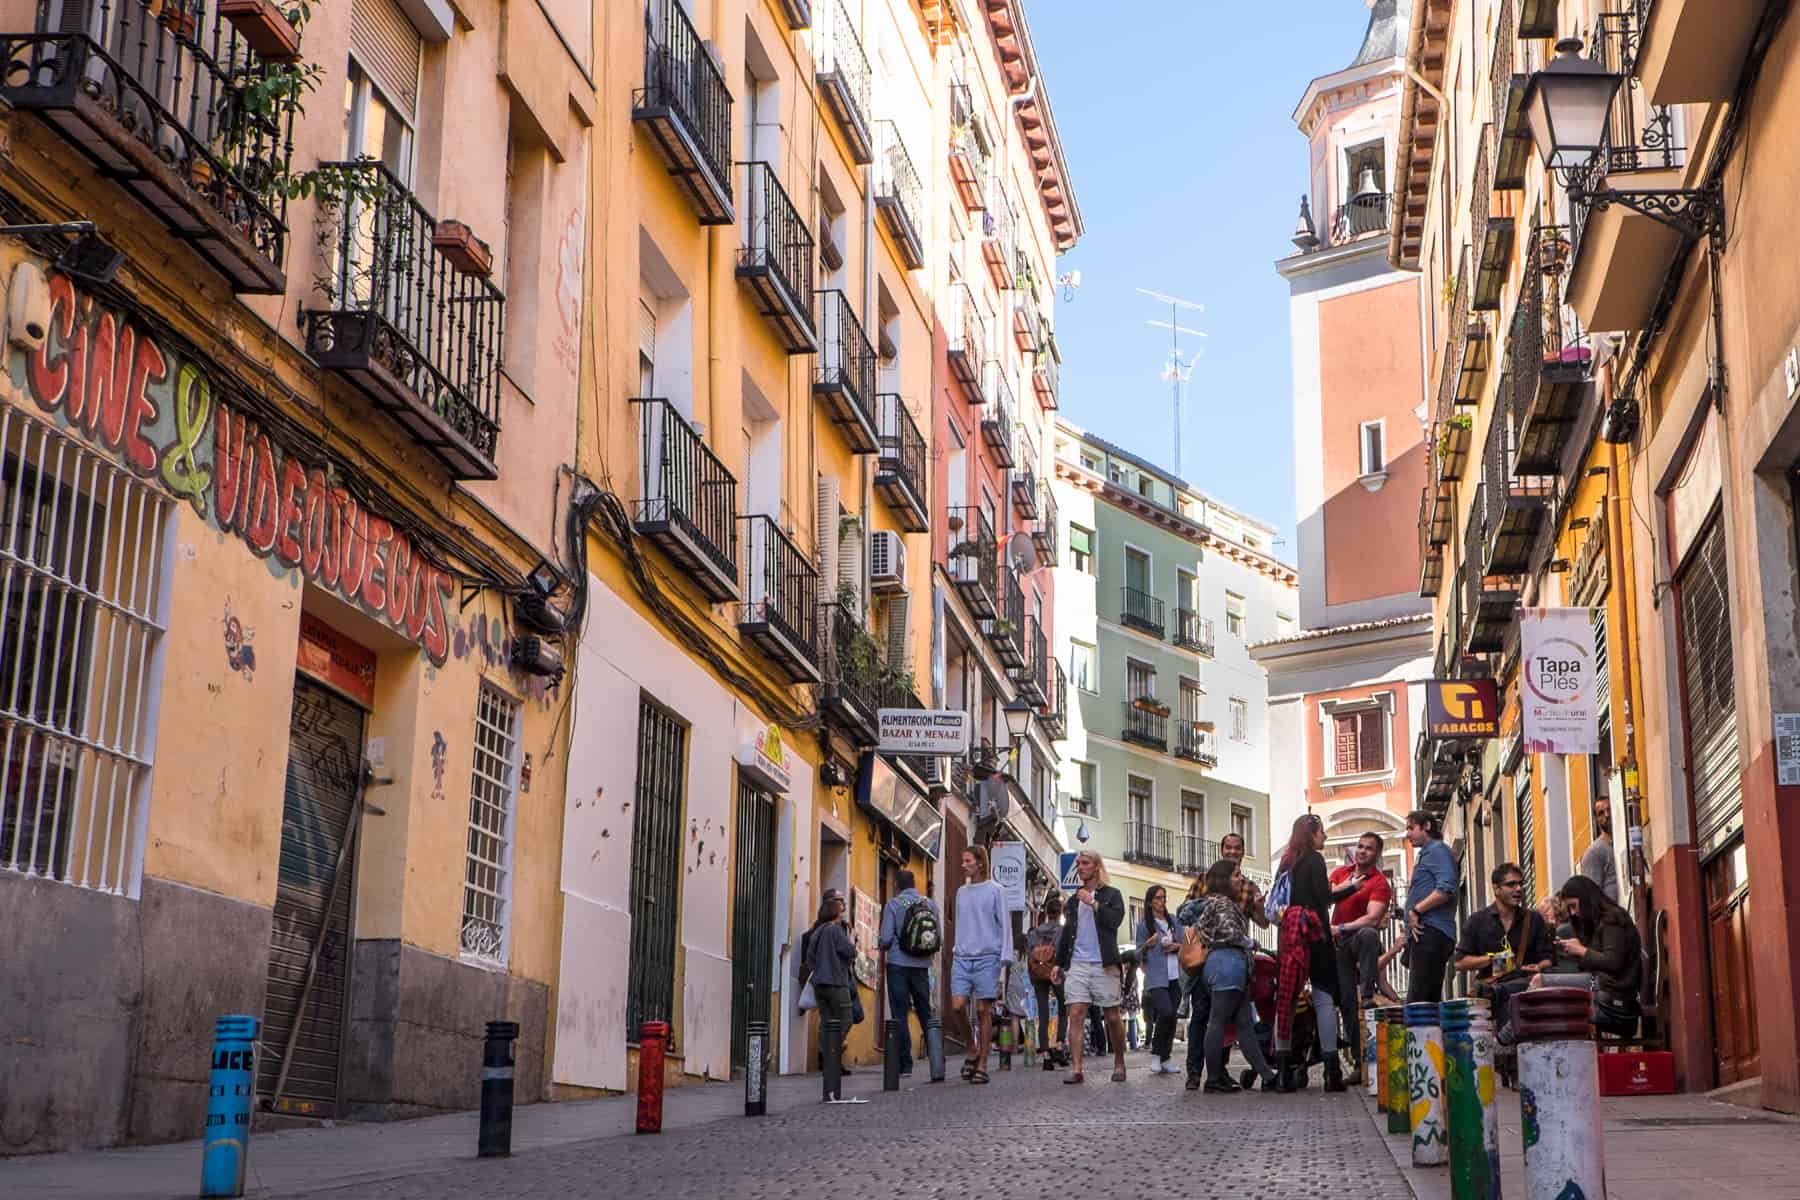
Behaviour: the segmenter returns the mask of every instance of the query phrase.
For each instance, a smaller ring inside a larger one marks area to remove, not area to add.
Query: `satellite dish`
[[[1015,572],[1028,573],[1037,567],[1037,556],[1034,544],[1028,536],[1015,533],[1008,539],[1007,554],[1009,564]]]

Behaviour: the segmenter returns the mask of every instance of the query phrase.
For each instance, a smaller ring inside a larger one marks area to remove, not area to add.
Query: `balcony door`
[[[1125,586],[1140,594],[1148,595],[1150,591],[1150,560],[1148,554],[1135,549],[1127,548],[1125,556]]]
[[[1129,781],[1127,820],[1137,828],[1141,845],[1147,847],[1150,840],[1147,831],[1154,823],[1154,804],[1152,786],[1149,780],[1133,776]]]
[[[1137,660],[1127,659],[1127,698],[1134,701],[1143,698],[1154,699],[1156,693],[1154,668]]]
[[[429,250],[413,243],[423,234],[410,202],[414,139],[411,125],[417,90],[418,38],[402,15],[395,22],[366,19],[363,13],[379,11],[380,5],[358,6],[352,44],[372,48],[350,59],[345,83],[343,161],[376,161],[393,176],[405,193],[376,199],[346,199],[340,227],[345,240],[338,257],[339,308],[365,307],[378,302],[384,317],[407,329],[406,298],[409,290],[399,276]],[[364,69],[363,59],[382,64],[376,69]],[[399,33],[387,26],[396,24],[405,27]]]

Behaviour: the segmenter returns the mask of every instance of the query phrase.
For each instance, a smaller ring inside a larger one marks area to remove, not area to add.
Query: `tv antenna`
[[[1140,287],[1136,291],[1160,303],[1169,305],[1170,317],[1169,321],[1149,320],[1147,325],[1170,330],[1172,348],[1160,378],[1171,383],[1174,433],[1174,475],[1182,477],[1182,403],[1183,391],[1195,366],[1204,353],[1204,347],[1196,347],[1190,355],[1182,350],[1180,338],[1184,334],[1204,339],[1207,335],[1204,331],[1182,324],[1180,320],[1182,309],[1204,314],[1205,306],[1199,302]]]

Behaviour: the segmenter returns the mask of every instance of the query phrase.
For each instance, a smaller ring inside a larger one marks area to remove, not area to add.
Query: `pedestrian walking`
[[[1454,908],[1460,873],[1450,849],[1444,844],[1437,818],[1424,810],[1415,810],[1407,815],[1407,838],[1416,853],[1408,890],[1406,915],[1408,939],[1405,961],[1409,972],[1407,1003],[1441,1003],[1446,971],[1453,957],[1457,936]]]
[[[1063,903],[1061,894],[1053,893],[1047,899],[1039,921],[1029,934],[1028,969],[1037,1009],[1038,1043],[1043,1049],[1043,1070],[1050,1071],[1068,1063],[1067,1041],[1068,1019],[1064,989],[1056,977],[1056,946],[1061,934]],[[1054,1041],[1050,1039],[1049,1001],[1053,996],[1057,1005],[1056,1034]]]
[[[1336,951],[1345,1043],[1353,1050],[1351,1083],[1362,1082],[1363,1032],[1359,1010],[1372,1006],[1380,978],[1380,957],[1383,952],[1382,933],[1392,898],[1392,886],[1380,865],[1385,843],[1377,833],[1364,833],[1358,840],[1352,862],[1333,871],[1329,879],[1334,897],[1349,889],[1331,913],[1332,933]]]
[[[1057,950],[1057,969],[1068,999],[1071,1024],[1079,1030],[1091,1006],[1103,1011],[1114,1059],[1113,1082],[1125,1082],[1125,1034],[1119,1014],[1121,991],[1118,931],[1126,916],[1123,896],[1111,883],[1099,853],[1085,850],[1078,854],[1075,870],[1081,885],[1072,897],[1073,913],[1066,917]],[[1082,1039],[1076,1037],[1070,1043],[1073,1054],[1072,1070],[1065,1083],[1084,1083]]]
[[[1143,1007],[1149,1015],[1149,1048],[1154,1060],[1152,1074],[1173,1074],[1177,1071],[1170,1061],[1180,997],[1181,975],[1176,954],[1180,939],[1180,927],[1168,912],[1166,889],[1161,885],[1152,885],[1145,894],[1145,915],[1134,932],[1143,971]]]
[[[1195,996],[1195,1012],[1205,1008],[1208,1015],[1203,1044],[1207,1077],[1204,1087],[1208,1093],[1227,1094],[1242,1090],[1226,1071],[1226,1028],[1234,1027],[1237,1042],[1267,1089],[1275,1086],[1278,1078],[1266,1060],[1255,1033],[1256,1017],[1249,998],[1250,956],[1254,948],[1242,899],[1249,885],[1239,874],[1236,862],[1222,858],[1210,867],[1205,877],[1204,897],[1183,905],[1183,913],[1192,913],[1194,937],[1207,949],[1199,974],[1207,1002],[1204,1007]]]
[[[932,964],[942,945],[942,921],[937,905],[917,890],[915,874],[909,869],[897,869],[893,880],[899,891],[884,904],[878,934],[878,946],[883,955],[883,970],[890,1020],[899,1022],[899,1062],[901,1075],[911,1075],[913,1068],[912,1039],[908,1023],[909,1012],[917,1016],[921,1039],[926,1035],[932,1013],[930,974]]]
[[[1539,913],[1522,904],[1525,875],[1515,863],[1503,862],[1490,874],[1496,902],[1469,915],[1456,948],[1456,970],[1473,972],[1474,995],[1491,1000],[1492,1017],[1499,1040],[1506,1045],[1512,1043],[1511,998],[1528,987],[1532,977],[1550,967],[1555,954],[1550,927]]]
[[[1593,810],[1595,836],[1580,860],[1579,870],[1581,874],[1596,883],[1606,898],[1617,905],[1620,894],[1615,850],[1613,845],[1610,798],[1602,796],[1595,800]]]
[[[1210,997],[1200,970],[1184,971],[1184,985],[1188,993],[1189,1013],[1187,1030],[1185,1064],[1185,1088],[1190,1091],[1200,1089],[1204,1075],[1204,1037],[1208,1024]],[[1202,874],[1192,882],[1176,918],[1183,931],[1184,941],[1197,924],[1207,893],[1207,874]],[[1233,880],[1241,880],[1241,875],[1235,873],[1235,862]]]
[[[1306,1064],[1292,1061],[1293,1022],[1302,980],[1309,980],[1328,1092],[1343,1092],[1347,1088],[1337,1050],[1337,991],[1339,976],[1336,954],[1327,929],[1332,893],[1322,852],[1326,839],[1322,820],[1311,812],[1296,818],[1288,845],[1279,862],[1278,892],[1281,874],[1286,876],[1288,902],[1281,917],[1278,947],[1280,978],[1277,999],[1275,1042],[1280,1091],[1293,1091],[1298,1076],[1306,1071]]]
[[[847,930],[846,906],[842,893],[834,889],[827,891],[817,913],[814,924],[803,938],[802,953],[803,986],[809,982],[816,998],[820,1024],[821,1059],[825,1053],[826,1021],[838,1021],[838,1059],[842,1062],[842,1047],[854,1020],[852,964],[855,958],[855,946]]]
[[[956,940],[952,958],[951,991],[953,1009],[967,1017],[969,1001],[974,1000],[976,1016],[970,1023],[974,1041],[961,1073],[966,1083],[988,1084],[987,1062],[993,1034],[994,1006],[1000,994],[1001,961],[1010,954],[1012,940],[1006,895],[1001,885],[990,879],[987,851],[978,846],[964,849],[959,862],[965,880],[955,893]]]
[[[1126,1034],[1127,1049],[1135,1053],[1139,1046],[1139,1033],[1138,1020],[1141,1004],[1138,982],[1138,972],[1135,951],[1128,947],[1121,949],[1120,958],[1121,1000],[1120,1011]]]

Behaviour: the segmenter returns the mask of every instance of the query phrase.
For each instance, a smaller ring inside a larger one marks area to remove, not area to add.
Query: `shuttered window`
[[[1344,775],[1385,769],[1387,765],[1383,711],[1378,708],[1334,715],[1335,774]]]
[[[631,934],[627,1002],[627,1038],[636,1041],[646,1020],[668,1021],[672,1013],[681,867],[680,853],[687,726],[645,696],[640,702],[636,789],[631,862]]]
[[[1594,692],[1596,707],[1604,713],[1610,706],[1610,665],[1608,649],[1608,631],[1607,612],[1602,599],[1593,610],[1595,660],[1595,677]]]
[[[1722,519],[1715,515],[1677,576],[1683,693],[1688,733],[1688,771],[1697,821],[1696,838],[1702,856],[1722,848],[1742,827],[1742,798],[1736,720],[1731,623]]]
[[[416,115],[421,37],[393,0],[352,0],[351,46],[361,64],[373,80],[410,123]]]
[[[1528,906],[1536,903],[1535,817],[1531,792],[1532,760],[1526,759],[1520,765],[1514,778],[1514,796],[1518,845],[1518,863],[1524,877],[1523,902]]]

